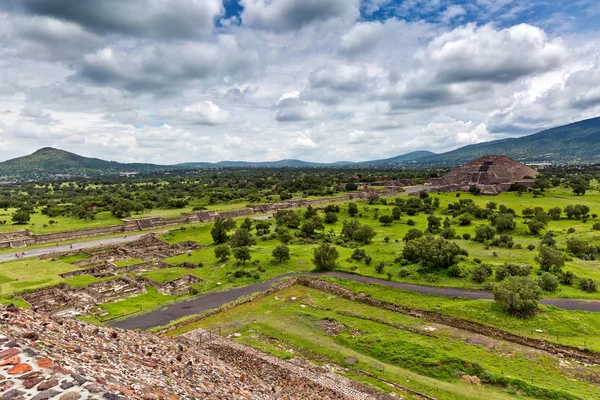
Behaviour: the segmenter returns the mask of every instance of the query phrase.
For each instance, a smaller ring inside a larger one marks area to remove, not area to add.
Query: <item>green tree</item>
[[[362,225],[353,233],[352,238],[354,240],[361,243],[365,244],[369,244],[371,241],[376,235],[376,233],[372,227],[368,225]]]
[[[337,214],[335,212],[331,212],[331,211],[325,214],[324,222],[328,224],[333,224],[337,222],[338,218]]]
[[[508,278],[506,282],[500,283],[495,285],[493,290],[495,301],[506,309],[509,313],[524,316],[534,313],[538,308],[538,304],[541,297],[541,288],[536,282],[526,277],[517,277],[513,276]]]
[[[392,216],[388,215],[384,215],[379,218],[379,222],[383,224],[384,226],[388,226],[392,224],[393,223],[393,219]]]
[[[273,258],[274,258],[280,263],[286,260],[290,259],[290,251],[288,246],[284,245],[280,245],[276,247],[275,247],[272,253]]]
[[[392,210],[392,216],[393,220],[400,220],[402,212],[401,213],[401,208],[397,206],[395,206]]]
[[[246,217],[242,223],[241,222],[240,228],[243,228],[249,231],[251,231],[253,227],[253,222],[250,218]]]
[[[359,229],[361,226],[360,221],[352,219],[354,220],[346,220],[342,221],[342,230],[341,232],[344,237],[348,239],[352,239],[355,231]]]
[[[283,244],[287,244],[291,242],[293,240],[293,236],[292,235],[288,229],[282,226],[279,226],[276,231],[279,241],[283,243]]]
[[[335,264],[339,256],[337,249],[332,245],[328,243],[323,243],[313,249],[314,254],[313,261],[317,271],[323,272],[324,271],[330,271],[335,269]]]
[[[472,278],[475,282],[479,283],[483,283],[487,278],[491,276],[493,271],[490,265],[486,264],[482,264],[478,266],[472,271]]]
[[[561,216],[562,212],[561,208],[559,207],[553,207],[555,208],[551,208],[547,211],[550,216],[552,220],[559,220]]]
[[[226,261],[229,257],[231,253],[230,247],[228,245],[224,244],[220,244],[215,247],[214,250],[215,257],[221,262],[222,262]]]
[[[304,222],[301,228],[302,234],[306,237],[313,237],[316,230],[324,230],[323,220],[317,214]]]
[[[238,247],[233,250],[233,254],[235,259],[244,264],[246,263],[244,262],[251,260],[251,257],[249,248],[244,246],[245,247]]]
[[[527,224],[528,227],[531,234],[536,235],[542,230],[546,227],[546,224],[542,222],[535,219],[531,219]]]
[[[348,205],[348,212],[351,217],[353,217],[358,214],[358,207],[356,203],[352,202],[351,201]]]
[[[540,277],[538,281],[539,286],[542,290],[550,292],[554,292],[558,290],[559,284],[559,280],[557,276],[553,274],[548,272],[544,272]]]
[[[286,227],[295,229],[300,226],[300,217],[295,211],[291,210],[278,210],[274,216],[278,225]]]
[[[475,231],[476,235],[474,239],[475,241],[480,242],[484,242],[484,241],[493,239],[495,235],[495,232],[494,228],[488,225],[480,225],[476,227]]]
[[[12,222],[15,224],[27,224],[30,220],[31,218],[30,213],[24,210],[17,210],[12,216]]]
[[[429,215],[427,219],[428,223],[428,228],[427,230],[431,233],[437,233],[440,229],[442,221],[441,218],[437,217],[433,215]]]
[[[566,242],[566,250],[575,256],[580,258],[585,255],[589,251],[589,247],[588,243],[584,240],[579,238],[573,237],[569,237]]]
[[[231,247],[235,248],[240,247],[248,247],[256,244],[255,240],[247,229],[243,228],[238,228],[231,237],[230,242]]]
[[[406,242],[423,237],[424,233],[420,230],[416,228],[410,228],[405,235],[402,240]]]
[[[565,264],[565,260],[563,254],[559,251],[553,248],[546,245],[539,245],[539,251],[538,256],[535,257],[535,261],[539,263],[541,270],[544,271],[551,272],[556,274],[560,273]]]
[[[402,253],[402,257],[414,263],[421,262],[424,266],[436,269],[440,269],[447,268],[457,262],[457,257],[461,255],[468,256],[468,253],[457,245],[443,238],[436,239],[431,235],[408,241],[405,245]]]
[[[236,222],[230,218],[225,219],[218,217],[215,221],[213,227],[210,232],[214,242],[218,244],[225,243],[228,239],[228,231],[232,230],[236,226]]]

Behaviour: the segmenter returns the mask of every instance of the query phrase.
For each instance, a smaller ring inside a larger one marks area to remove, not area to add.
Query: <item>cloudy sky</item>
[[[389,157],[420,149],[440,152],[473,143],[528,134],[542,129],[600,115],[600,4],[595,0],[469,0],[113,0],[1,0],[0,5],[0,160],[30,153],[43,146],[53,146],[85,155],[126,162],[176,163],[190,161],[305,159],[311,161],[363,160]]]

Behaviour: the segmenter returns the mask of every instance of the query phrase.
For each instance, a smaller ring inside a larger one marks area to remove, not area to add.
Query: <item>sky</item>
[[[171,164],[184,162],[233,160],[268,161],[291,158],[320,162],[357,161],[386,158],[418,150],[443,152],[469,144],[530,134],[544,129],[600,115],[600,2],[593,0],[482,0],[460,1],[437,0],[1,0],[0,5],[0,161],[17,157],[47,146],[114,161]]]

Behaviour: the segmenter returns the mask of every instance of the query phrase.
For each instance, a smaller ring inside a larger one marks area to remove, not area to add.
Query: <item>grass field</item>
[[[600,371],[592,367],[584,372],[590,376],[582,379],[583,372],[567,365],[556,358],[541,352],[447,327],[358,303],[316,290],[297,285],[288,289],[215,315],[170,334],[177,335],[196,327],[208,328],[220,325],[224,335],[238,333],[237,341],[251,345],[286,359],[298,354],[320,364],[334,363],[346,368],[344,374],[356,379],[365,380],[362,371],[441,399],[564,398],[597,398],[600,394],[600,388],[585,380],[598,375]],[[484,381],[495,382],[476,386],[468,385],[460,378],[464,375],[477,376]],[[393,290],[397,299],[409,294],[415,301],[420,296]],[[361,288],[376,297],[380,293],[370,288]],[[423,303],[447,301],[432,297]],[[413,331],[432,332],[433,338]],[[339,312],[351,312],[362,317],[344,315]],[[366,318],[374,318],[385,323],[371,321]],[[554,314],[549,311],[549,318],[554,321]],[[383,384],[382,389],[391,390]]]

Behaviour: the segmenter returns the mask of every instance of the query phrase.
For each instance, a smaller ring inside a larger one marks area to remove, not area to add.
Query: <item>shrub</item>
[[[424,236],[424,233],[420,230],[416,228],[411,228],[405,235],[402,240],[406,242],[416,239],[417,239]]]
[[[222,262],[227,260],[231,253],[231,250],[229,246],[224,244],[220,244],[215,247],[214,252],[215,256],[218,260]]]
[[[469,240],[471,239],[471,235],[468,233],[463,233],[462,236],[463,239],[468,241]]]
[[[540,277],[541,278],[537,281],[541,289],[545,291],[551,292],[555,292],[558,288],[559,284],[559,280],[557,276],[553,274],[548,272],[544,272]]]
[[[571,286],[574,284],[576,277],[574,273],[570,271],[566,271],[561,274],[560,279],[560,283],[564,285]]]
[[[371,257],[367,255],[364,259],[366,265],[370,265],[372,261],[372,257]]]
[[[596,231],[600,230],[600,222],[597,222],[593,224],[592,229],[592,230],[596,230]]]
[[[467,275],[467,271],[459,265],[458,264],[454,264],[449,267],[447,271],[449,276],[451,277],[462,278],[466,276]]]
[[[527,247],[528,250],[532,251],[536,248],[535,245],[531,244],[530,243]]]
[[[375,267],[375,269],[376,273],[380,274],[384,272],[385,264],[382,260],[381,262],[377,263]]]
[[[384,226],[388,226],[392,224],[394,220],[393,220],[392,216],[388,215],[384,215],[379,218],[379,222],[383,224]]]
[[[366,256],[366,251],[362,249],[356,248],[352,254],[350,258],[353,260],[359,261],[363,260]]]
[[[525,317],[534,314],[538,307],[538,303],[541,296],[541,288],[536,282],[526,277],[512,276],[505,282],[495,285],[493,290],[495,301],[506,309],[510,313],[521,317]]]
[[[484,242],[484,241],[493,239],[495,235],[495,231],[494,228],[488,225],[479,225],[476,229],[475,231],[476,235],[474,239],[475,241],[480,242]]]
[[[445,268],[455,264],[459,255],[469,256],[467,252],[456,244],[442,238],[437,239],[432,236],[428,236],[412,240],[407,242],[402,252],[402,257],[413,262],[422,262],[424,266],[438,269]]]
[[[493,291],[493,290],[495,286],[494,282],[485,282],[482,287],[483,290],[489,291]]]
[[[540,268],[544,271],[556,273],[560,272],[565,263],[565,259],[561,252],[551,247],[542,244],[539,248],[538,256],[535,257],[536,262],[540,263]]]
[[[331,211],[326,213],[324,220],[325,223],[330,224],[336,223],[338,221],[338,217],[336,213]]]
[[[332,271],[335,267],[335,263],[339,256],[337,249],[332,245],[328,243],[323,243],[314,249],[313,252],[314,253],[313,262],[315,266],[317,271]]]
[[[401,267],[398,272],[398,276],[402,278],[405,278],[411,275],[411,271],[407,268],[405,267]]]
[[[569,237],[566,242],[566,247],[567,251],[575,256],[580,258],[585,255],[588,251],[588,246],[587,242],[581,239],[573,237]]]
[[[445,228],[440,232],[440,236],[446,239],[454,239],[456,236],[456,232],[454,229],[447,227],[449,228]]]
[[[486,264],[481,264],[475,268],[472,272],[472,277],[473,281],[480,283],[483,283],[486,279],[492,275],[493,271],[490,265]]]
[[[592,293],[597,291],[597,285],[595,281],[591,279],[587,278],[582,278],[579,283],[579,285],[580,289],[586,292]]]
[[[412,226],[416,225],[416,222],[414,220],[410,219],[407,220],[407,225]]]
[[[245,264],[246,261],[250,261],[251,257],[249,249],[246,245],[241,247],[236,247],[233,251],[233,255],[235,259],[244,264]]]
[[[497,269],[495,273],[496,279],[498,281],[502,281],[507,278],[513,276],[527,277],[531,273],[532,267],[529,265],[521,266],[521,265],[505,263],[505,264]]]
[[[272,253],[273,258],[280,262],[280,263],[286,260],[290,259],[290,251],[288,246],[284,245],[280,245],[276,247],[275,247]]]

